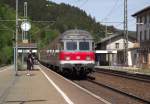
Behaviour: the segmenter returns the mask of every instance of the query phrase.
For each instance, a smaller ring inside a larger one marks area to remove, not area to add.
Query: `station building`
[[[97,65],[106,66],[122,66],[126,65],[124,63],[124,35],[122,34],[113,34],[103,39],[99,42],[96,45],[96,61]],[[136,42],[136,38],[129,36],[128,41],[128,66],[133,66],[137,65],[137,60],[136,62],[137,56],[137,50],[138,46]]]
[[[132,16],[136,18],[136,36],[137,40],[140,44],[140,46],[137,53],[139,57],[138,56],[139,63],[140,61],[140,66],[144,68],[150,68],[150,6],[147,7],[133,14]]]

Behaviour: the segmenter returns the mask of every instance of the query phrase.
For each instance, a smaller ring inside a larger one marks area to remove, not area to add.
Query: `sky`
[[[97,22],[101,22],[103,24],[108,25],[112,25],[119,29],[123,29],[123,24],[122,24],[124,16],[124,0],[49,0],[59,4],[62,3],[64,3],[72,5],[78,7],[83,10],[89,15],[89,14],[94,18],[95,18]],[[150,0],[128,0],[128,30],[135,31],[136,29],[136,24],[135,20],[137,20],[131,16],[131,15],[140,10],[148,6],[150,6]],[[109,23],[112,22],[114,23]]]

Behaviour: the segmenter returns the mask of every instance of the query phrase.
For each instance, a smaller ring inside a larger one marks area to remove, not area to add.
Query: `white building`
[[[112,35],[106,38],[105,38],[98,43],[97,42],[96,54],[96,58],[97,62],[101,65],[124,65],[124,37],[121,33],[121,35],[115,34],[116,35]],[[136,57],[136,39],[132,37],[129,36],[128,43],[128,65],[131,66],[132,66],[137,63],[135,62],[134,61]]]

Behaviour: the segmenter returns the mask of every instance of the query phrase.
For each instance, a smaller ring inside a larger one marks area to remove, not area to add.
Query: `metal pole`
[[[24,2],[24,20],[25,18],[24,22],[28,21],[27,20],[27,2]],[[27,33],[28,32],[24,31],[25,35],[25,39],[29,39],[27,37]]]
[[[28,21],[27,20],[27,2],[24,2],[24,22]],[[24,39],[25,41],[26,39],[26,31],[23,31],[22,29],[22,43]],[[24,65],[24,49],[22,49],[22,65]]]
[[[124,0],[124,61],[125,65],[128,65],[128,12],[127,7],[128,9],[127,4],[127,0]]]
[[[16,0],[16,37],[15,41],[16,39],[15,44],[15,73],[16,77],[18,74],[17,70],[18,72],[18,63],[17,65],[18,57],[18,25],[19,27],[18,20],[18,0]]]

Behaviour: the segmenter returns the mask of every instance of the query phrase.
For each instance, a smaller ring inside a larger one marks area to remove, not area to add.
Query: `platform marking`
[[[62,96],[68,104],[74,104],[64,92],[53,82],[43,70],[39,67],[40,70],[48,80],[56,89]]]
[[[56,73],[52,71],[50,71],[54,74],[56,74],[60,77],[72,84],[82,90],[89,94],[95,98],[105,103],[106,104],[113,104],[111,103],[110,102],[95,94],[82,87],[71,81],[67,79]],[[45,67],[49,72],[50,70],[49,69]],[[40,66],[39,68],[41,69]],[[43,65],[42,64],[42,66],[43,66]]]

